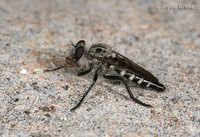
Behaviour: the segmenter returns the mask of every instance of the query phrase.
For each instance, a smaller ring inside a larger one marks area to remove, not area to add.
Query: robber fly
[[[95,71],[92,84],[90,86],[84,94],[76,106],[71,109],[71,111],[72,111],[76,109],[80,106],[84,99],[97,81],[99,75],[103,76],[103,78],[113,80],[117,80],[122,81],[122,82],[125,86],[131,99],[135,102],[143,106],[148,107],[153,107],[150,105],[142,102],[133,96],[133,95],[128,85],[128,82],[133,82],[143,87],[147,87],[154,89],[159,92],[163,92],[165,90],[165,86],[163,84],[159,83],[159,80],[152,74],[126,57],[118,53],[113,50],[107,45],[102,43],[94,44],[90,47],[88,51],[85,50],[85,46],[86,44],[84,40],[80,40],[76,45],[71,42],[71,46],[75,47],[75,51],[72,56],[76,63],[84,56],[89,60],[88,64],[89,68],[83,71],[78,73],[78,76],[82,76],[87,74],[93,70]],[[62,66],[51,70],[45,70],[48,71],[53,71],[58,69],[63,68]],[[113,75],[109,75],[109,72],[115,72],[115,74]]]

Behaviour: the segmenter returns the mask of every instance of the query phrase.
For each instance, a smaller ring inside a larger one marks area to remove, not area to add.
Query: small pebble
[[[22,74],[26,74],[27,72],[27,70],[25,69],[23,69],[19,72]]]

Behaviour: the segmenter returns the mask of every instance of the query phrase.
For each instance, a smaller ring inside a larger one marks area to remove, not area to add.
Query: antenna
[[[76,47],[71,40],[70,39],[70,44],[74,47]]]

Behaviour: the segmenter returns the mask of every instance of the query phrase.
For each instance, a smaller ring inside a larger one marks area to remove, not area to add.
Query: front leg
[[[89,69],[83,71],[78,73],[78,76],[82,76],[88,74],[90,71],[91,73],[92,68],[93,68],[91,64],[89,64]]]
[[[43,72],[47,72],[54,71],[58,70],[62,68],[65,68],[65,66],[60,66],[58,67],[57,67],[53,69],[44,70]]]
[[[141,102],[141,101],[134,97],[129,87],[128,86],[128,85],[124,79],[120,76],[106,76],[104,73],[103,77],[107,79],[114,80],[118,80],[122,81],[126,88],[128,92],[131,99],[135,102],[143,106],[148,107],[153,107],[151,105]]]
[[[78,73],[78,76],[82,76],[87,74],[93,69],[91,68],[88,69]]]

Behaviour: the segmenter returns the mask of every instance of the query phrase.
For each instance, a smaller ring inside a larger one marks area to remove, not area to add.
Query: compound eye
[[[84,47],[80,46],[81,47],[77,47],[75,53],[75,59],[78,60],[81,58],[84,52]]]
[[[75,59],[78,60],[82,57],[84,53],[85,41],[84,40],[80,40],[76,45],[75,48],[76,48],[75,52],[74,56],[75,54]]]

